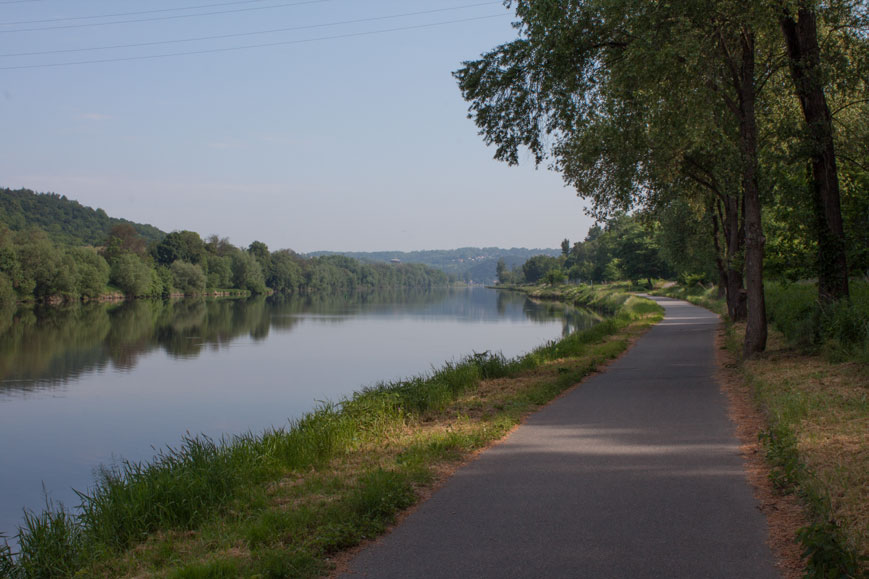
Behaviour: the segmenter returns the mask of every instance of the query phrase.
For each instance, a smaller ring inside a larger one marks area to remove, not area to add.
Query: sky
[[[446,249],[468,246],[558,247],[562,239],[583,240],[592,221],[583,212],[583,203],[555,172],[536,167],[527,153],[517,168],[495,160],[471,119],[451,72],[490,49],[515,38],[511,14],[500,1],[443,0],[0,0],[0,186],[58,193],[110,214],[171,231],[184,229],[227,237],[238,247],[259,239],[273,250],[289,248],[299,252]]]

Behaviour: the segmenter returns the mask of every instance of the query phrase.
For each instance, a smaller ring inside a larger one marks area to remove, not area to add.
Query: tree
[[[200,266],[179,260],[176,260],[170,267],[174,288],[182,292],[186,295],[200,294],[206,289],[206,276]]]
[[[559,268],[553,268],[548,271],[545,275],[546,282],[550,285],[555,285],[559,283],[563,283],[565,281],[566,277],[565,273]]]
[[[504,284],[509,283],[510,273],[503,258],[499,258],[496,265],[496,274],[498,282]]]
[[[153,251],[156,262],[160,265],[170,266],[175,260],[180,260],[195,264],[201,264],[205,256],[205,245],[197,232],[186,231],[174,231],[166,235],[164,239],[154,247]]]
[[[125,295],[138,297],[150,294],[152,282],[152,269],[134,254],[126,253],[118,256],[111,265],[110,282],[117,286]]]
[[[266,279],[266,285],[276,292],[283,293],[292,293],[297,291],[302,282],[303,276],[295,254],[288,250],[280,250],[271,254],[270,265]]]
[[[51,241],[46,233],[37,229],[31,229],[26,231],[17,232],[15,236],[16,260],[19,266],[18,288],[22,297],[44,299],[69,290],[70,280],[66,275],[61,280],[61,271],[63,266],[60,252]]]
[[[110,267],[104,258],[91,248],[74,247],[67,250],[67,254],[74,260],[76,276],[75,285],[77,295],[89,299],[96,299],[104,293],[110,276]]]
[[[260,265],[252,255],[246,252],[240,251],[232,256],[231,263],[233,286],[240,289],[244,289],[256,294],[263,293],[266,291],[265,281],[262,269]]]
[[[620,267],[625,276],[635,284],[639,279],[646,278],[648,285],[652,287],[652,278],[662,277],[666,271],[666,266],[660,256],[658,245],[651,233],[644,230],[640,224],[630,220],[619,233],[617,254],[619,255]]]
[[[258,241],[254,241],[248,246],[248,251],[260,264],[264,272],[267,271],[269,267],[271,255],[269,251],[268,247],[265,243]]]
[[[211,234],[205,241],[205,248],[208,253],[216,256],[227,257],[239,250],[239,249],[232,245],[227,237],[222,238],[215,234]]]
[[[728,215],[744,215],[743,228],[729,220],[729,231],[735,235],[744,230],[744,263],[748,303],[745,355],[750,356],[765,349],[766,321],[763,288],[763,242],[758,171],[757,98],[766,69],[758,70],[758,37],[767,55],[770,20],[755,3],[744,1],[644,3],[629,6],[615,0],[593,0],[553,3],[518,0],[509,4],[516,8],[520,38],[483,55],[480,60],[468,62],[454,74],[486,143],[496,146],[495,157],[515,165],[520,147],[528,147],[538,164],[548,159],[580,196],[592,201],[590,210],[598,219],[639,206],[653,209],[671,189],[660,185],[675,182],[669,175],[690,165],[690,153],[702,146],[704,133],[716,131],[735,156],[741,202],[729,203]],[[709,167],[701,163],[696,175],[708,181]]]
[[[214,289],[224,289],[232,287],[233,283],[232,272],[232,259],[229,255],[223,256],[215,254],[210,254],[206,257],[207,271],[207,287]]]
[[[147,251],[147,242],[136,230],[131,224],[123,223],[112,227],[105,242],[104,256],[109,261],[122,253],[132,253],[138,255],[140,258],[145,256]]]
[[[542,255],[532,257],[523,264],[522,270],[526,283],[536,283],[542,279],[549,271],[560,267],[560,260],[554,257]]]
[[[825,92],[815,2],[802,0],[797,3],[795,12],[788,6],[783,7],[780,22],[787,49],[791,74],[807,127],[811,153],[812,191],[817,221],[819,296],[822,301],[832,301],[849,296],[847,263],[832,119]]]

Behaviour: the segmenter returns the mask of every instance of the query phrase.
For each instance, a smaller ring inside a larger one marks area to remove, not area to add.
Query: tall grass
[[[586,345],[596,343],[639,318],[661,310],[652,303],[612,291],[604,300],[608,307],[621,308],[619,315],[590,329],[544,345],[523,356],[507,360],[502,354],[477,353],[415,378],[374,385],[336,403],[325,403],[283,429],[270,430],[259,435],[247,434],[217,441],[201,436],[186,436],[178,447],[165,449],[149,462],[124,462],[100,470],[92,488],[78,494],[82,505],[74,512],[48,504],[42,513],[28,513],[18,533],[20,552],[14,555],[7,549],[0,549],[0,569],[5,577],[70,577],[161,532],[193,529],[231,510],[235,504],[288,473],[306,473],[366,444],[382,440],[392,431],[429,414],[442,411],[461,396],[474,390],[482,379],[508,377],[537,367],[549,361],[579,354]],[[362,537],[381,532],[394,513],[412,503],[413,462],[480,441],[463,440],[460,433],[447,433],[442,440],[430,441],[423,447],[408,450],[403,459],[408,469],[399,473],[377,469],[363,475],[352,493],[328,509],[337,509],[326,530],[318,528],[319,552],[331,552],[356,543]],[[268,511],[248,524],[247,541],[253,548],[275,534],[302,533],[313,524],[311,513],[303,509],[277,513]],[[273,554],[260,565],[275,569],[275,576],[309,574],[316,565],[308,552]],[[233,576],[237,570],[231,562],[218,560],[179,571],[178,577]],[[561,389],[577,376],[565,376]]]
[[[842,360],[852,358],[869,363],[869,283],[862,281],[852,281],[850,285],[851,298],[828,304],[819,303],[816,284],[800,283],[787,284],[770,282],[766,287],[767,310],[769,319],[785,336],[794,345],[822,350],[835,360]]]

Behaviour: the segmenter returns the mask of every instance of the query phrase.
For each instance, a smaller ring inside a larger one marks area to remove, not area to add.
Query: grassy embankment
[[[193,437],[146,464],[126,463],[103,473],[74,513],[57,507],[28,515],[20,536],[20,554],[0,553],[0,575],[35,577],[97,576],[102,577],[150,576],[176,578],[209,577],[307,577],[328,573],[335,555],[383,532],[399,512],[411,506],[448,472],[476,451],[505,436],[526,414],[544,404],[626,349],[631,340],[661,318],[661,309],[653,303],[612,289],[593,292],[571,288],[557,296],[614,312],[614,316],[591,329],[545,345],[524,356],[510,360],[488,353],[476,354],[419,378],[374,386],[340,403],[323,405],[285,430],[238,437],[222,443]]]
[[[811,284],[767,284],[767,310],[771,323],[767,351],[755,359],[740,363],[738,370],[766,418],[767,426],[761,437],[772,472],[771,480],[781,492],[797,494],[805,506],[810,524],[797,534],[806,557],[807,577],[869,577],[869,503],[869,330],[869,282],[852,283],[850,302],[824,308],[817,303],[817,288]],[[714,298],[714,290],[672,288],[666,294],[686,299],[720,312],[724,306]],[[745,328],[743,323],[728,326],[728,348],[739,356]]]

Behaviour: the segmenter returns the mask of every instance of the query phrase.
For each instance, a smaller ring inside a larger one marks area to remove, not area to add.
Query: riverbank
[[[451,470],[475,452],[501,438],[528,414],[628,347],[630,341],[660,317],[660,310],[648,301],[625,295],[619,315],[590,329],[511,361],[484,352],[445,366],[427,376],[373,387],[339,404],[325,405],[284,431],[239,437],[226,443],[191,438],[148,465],[124,464],[115,471],[102,473],[98,486],[85,497],[82,513],[70,513],[60,509],[31,515],[21,537],[21,555],[7,572],[69,576],[80,570],[86,576],[147,576],[170,577],[202,576],[314,576],[329,572],[335,557],[346,549],[383,531],[400,511],[421,499]]]
[[[744,324],[727,324],[722,340],[728,356],[723,365],[723,379],[731,384],[730,395],[743,400],[744,420],[735,419],[743,430],[748,455],[758,451],[767,459],[756,467],[763,470],[756,485],[773,500],[797,498],[797,514],[792,507],[767,504],[774,539],[782,549],[793,549],[798,542],[807,577],[863,577],[869,575],[869,437],[869,372],[865,363],[865,346],[836,339],[809,343],[813,320],[808,308],[797,308],[800,294],[812,293],[809,287],[793,285],[785,288],[771,284],[771,322],[766,353],[750,361],[742,361],[740,351],[745,329]],[[713,290],[674,288],[659,293],[685,299],[722,314],[725,304],[716,298]],[[853,325],[865,316],[867,287],[854,287],[852,304],[841,306],[850,310],[846,325]],[[793,332],[790,339],[779,328],[782,323],[787,328],[802,323],[803,333]],[[787,509],[787,520],[775,520]],[[811,296],[801,302],[815,303]]]

